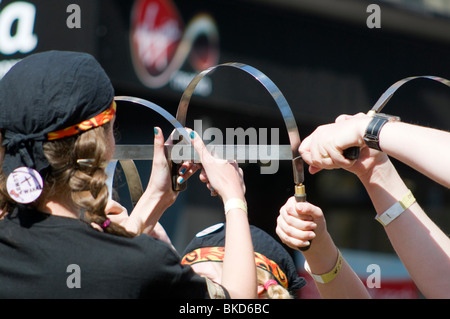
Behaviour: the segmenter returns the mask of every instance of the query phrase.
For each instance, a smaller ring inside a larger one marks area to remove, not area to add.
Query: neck
[[[37,207],[39,211],[53,215],[58,216],[79,219],[80,217],[80,210],[68,201],[57,198],[50,197],[38,203]]]
[[[48,201],[38,208],[43,212],[48,213],[52,215],[71,218],[79,219],[80,218],[80,214],[79,210],[72,208],[66,206],[58,202],[52,201]]]

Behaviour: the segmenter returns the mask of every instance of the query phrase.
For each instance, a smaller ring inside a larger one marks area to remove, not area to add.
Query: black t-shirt
[[[181,265],[179,256],[165,243],[146,235],[141,235],[134,238],[127,238],[98,232],[81,220],[50,215],[35,210],[17,209],[0,221],[0,298],[190,298],[208,298],[208,291],[205,279],[195,274],[191,268]]]

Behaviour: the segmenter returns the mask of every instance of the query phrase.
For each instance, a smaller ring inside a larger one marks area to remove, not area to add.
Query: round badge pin
[[[27,204],[32,202],[36,200],[41,195],[43,188],[43,181],[41,175],[35,170],[31,168],[27,167],[19,167],[9,174],[7,181],[7,189],[8,193],[13,200],[19,203],[23,204]]]

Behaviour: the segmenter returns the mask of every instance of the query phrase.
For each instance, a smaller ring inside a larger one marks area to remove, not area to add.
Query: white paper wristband
[[[236,208],[238,208],[242,210],[247,213],[247,206],[245,202],[241,199],[237,198],[231,198],[226,202],[224,206],[225,214],[227,214],[229,210]]]
[[[378,215],[374,218],[379,222],[384,226],[386,226],[390,223],[406,210],[416,201],[411,191],[409,190],[407,194],[399,201],[397,202],[388,209],[382,214],[378,216]]]

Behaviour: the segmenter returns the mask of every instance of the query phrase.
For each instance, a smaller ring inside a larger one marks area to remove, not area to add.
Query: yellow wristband
[[[247,213],[247,207],[246,203],[242,200],[238,198],[231,198],[226,202],[224,206],[225,214],[227,214],[229,210],[233,209],[238,208],[242,210]]]
[[[305,270],[309,273],[314,280],[315,281],[324,284],[331,282],[338,274],[342,268],[343,260],[341,252],[338,249],[338,258],[336,263],[334,267],[330,272],[320,275],[318,275],[312,274],[308,264],[306,261],[304,266]]]
[[[416,201],[411,191],[409,190],[407,194],[399,201],[393,205],[382,214],[380,216],[376,215],[375,219],[379,222],[384,226],[386,226],[406,210]]]

